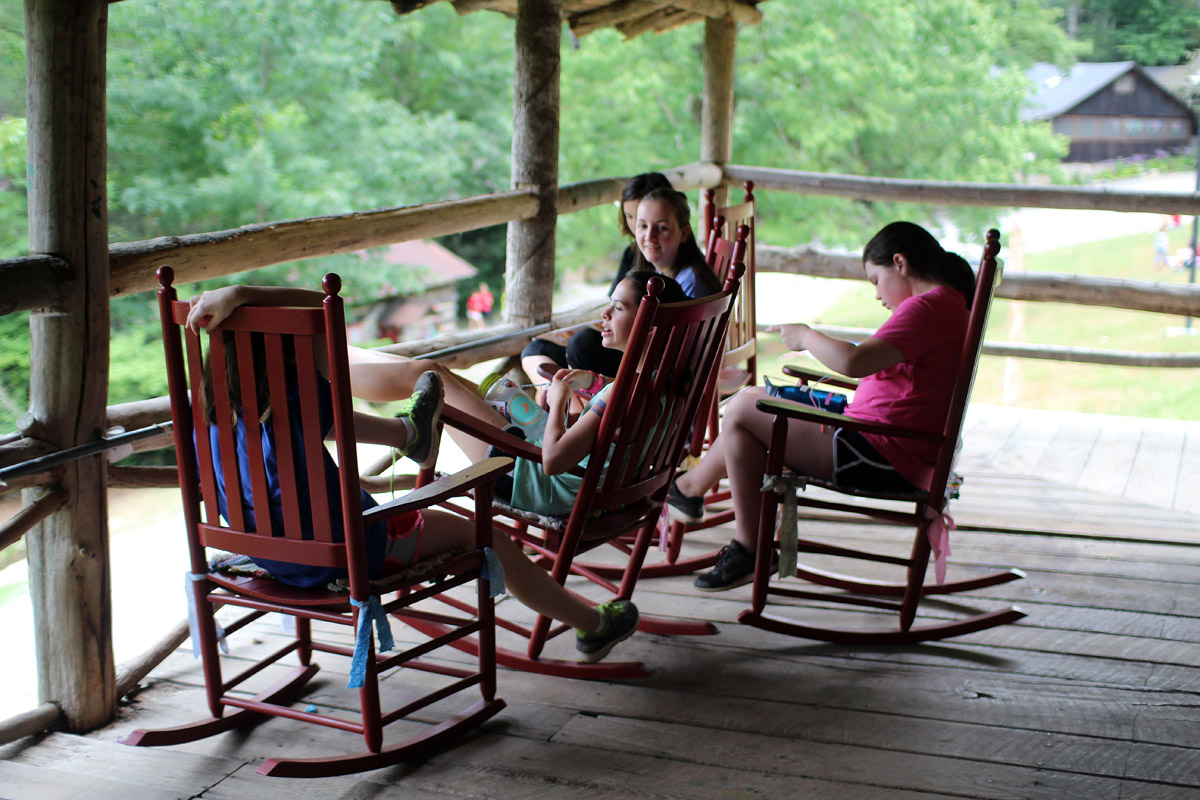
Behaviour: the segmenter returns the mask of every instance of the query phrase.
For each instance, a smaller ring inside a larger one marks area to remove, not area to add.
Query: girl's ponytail
[[[957,253],[944,251],[942,257],[938,260],[934,275],[929,277],[936,277],[964,295],[967,308],[970,309],[975,291],[975,275],[967,261]]]

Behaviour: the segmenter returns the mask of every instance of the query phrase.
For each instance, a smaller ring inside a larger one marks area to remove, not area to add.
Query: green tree
[[[1023,73],[1036,59],[1067,63],[1072,55],[1055,13],[1032,0],[868,0],[850,5],[834,0],[814,0],[800,4],[763,4],[763,24],[739,28],[735,72],[734,163],[886,177],[1005,182],[1050,169],[1064,148],[1046,124],[1022,124],[1017,115],[1029,89]],[[585,36],[578,50],[563,50],[562,179],[576,180],[595,175],[629,174],[695,160],[699,145],[701,24],[620,44],[612,31]],[[760,206],[761,240],[782,245],[821,239],[829,244],[856,245],[883,222],[901,216],[928,219],[931,209],[772,193]],[[560,223],[560,252],[576,243],[576,227],[601,225],[611,231],[609,210],[586,222],[581,213]],[[994,220],[994,212],[955,209],[948,217],[975,230]],[[574,259],[585,264],[599,254],[578,244]],[[606,245],[610,256],[619,252],[620,241]]]
[[[1062,10],[1065,27],[1070,36],[1090,48],[1084,55],[1090,61],[1134,60],[1146,66],[1179,64],[1185,62],[1191,53],[1200,48],[1200,8],[1194,0],[1139,0],[1133,3],[1126,0],[1050,0],[1048,5]]]

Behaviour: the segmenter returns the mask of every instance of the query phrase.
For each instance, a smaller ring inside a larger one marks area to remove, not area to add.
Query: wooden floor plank
[[[1100,494],[1119,497],[1124,495],[1142,434],[1141,428],[1130,425],[1119,425],[1110,422],[1102,430],[1076,485]]]
[[[1077,481],[1099,436],[1102,426],[1098,421],[1088,418],[1077,424],[1069,424],[1061,423],[1045,451],[1030,471],[1031,475],[1072,487]]]
[[[1181,427],[1169,426],[1147,425],[1139,442],[1137,452],[1132,463],[1130,476],[1123,493],[1125,498],[1144,505],[1157,505],[1170,509],[1173,505],[1180,468],[1185,432]]]
[[[510,705],[477,732],[425,760],[356,776],[310,781],[269,780],[253,772],[270,755],[345,753],[351,734],[281,720],[177,747],[143,750],[115,744],[118,737],[136,727],[163,727],[205,715],[199,668],[185,645],[154,671],[114,724],[83,739],[63,734],[0,748],[0,799],[23,797],[36,785],[39,797],[127,800],[192,797],[210,800],[461,798],[659,798],[798,797],[860,800],[941,800],[945,798],[1200,798],[1197,689],[1200,676],[1200,513],[1177,494],[1140,489],[1131,472],[1144,467],[1138,456],[1178,440],[1177,484],[1196,468],[1198,436],[1182,425],[1183,436],[1140,423],[1120,434],[1116,421],[1050,413],[1027,425],[1015,410],[975,416],[966,434],[964,495],[951,506],[960,527],[952,536],[951,577],[1011,566],[1026,570],[1027,578],[921,607],[924,620],[1017,603],[1029,614],[1023,622],[944,642],[904,647],[839,646],[781,636],[736,623],[749,601],[749,586],[711,595],[697,592],[688,576],[641,582],[634,597],[645,614],[715,622],[719,635],[699,637],[632,636],[610,658],[642,660],[653,673],[646,679],[624,682],[569,681],[502,669],[498,692]],[[806,535],[907,553],[914,532],[884,525],[804,520]],[[325,715],[353,707],[344,658],[321,655],[322,670],[303,700]],[[234,663],[280,647],[284,633],[264,619],[232,640]],[[825,601],[796,601],[800,612],[838,623],[864,624],[882,618]],[[441,679],[397,670],[383,679],[388,701]],[[726,527],[689,534],[689,553],[726,543],[733,532]],[[395,734],[428,726],[450,699],[400,724]],[[526,623],[533,615],[509,597],[499,609]],[[451,650],[429,657],[444,664],[469,664],[469,655]],[[555,655],[571,658],[574,646],[567,636],[548,645]],[[404,643],[421,640],[416,632],[395,622],[393,632]],[[1153,502],[1133,503],[1121,495],[1129,487]],[[329,634],[348,644],[350,631]]]
[[[1172,508],[1178,511],[1200,514],[1200,424],[1188,425],[1181,457],[1179,473],[1177,477],[1175,493],[1172,502]]]

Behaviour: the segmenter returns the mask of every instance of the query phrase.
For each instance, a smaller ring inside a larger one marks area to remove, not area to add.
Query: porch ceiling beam
[[[615,27],[627,40],[631,40],[646,33],[662,33],[682,26],[704,18],[703,16],[671,7],[659,9],[643,18],[620,24]]]
[[[705,17],[712,19],[730,18],[739,23],[756,24],[762,21],[763,13],[754,6],[729,0],[620,0],[603,7],[573,16],[568,21],[573,33],[582,36],[602,28],[615,27],[629,39],[649,31],[660,32]],[[486,2],[489,0],[458,0],[458,2]],[[664,13],[673,8],[676,13]]]

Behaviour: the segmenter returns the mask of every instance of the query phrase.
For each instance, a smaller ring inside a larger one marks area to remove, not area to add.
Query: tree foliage
[[[320,0],[141,0],[110,5],[108,48],[109,221],[114,242],[233,228],[241,225],[476,195],[509,187],[512,111],[513,23],[494,12],[460,17],[444,2],[398,18],[387,3]],[[1073,50],[1062,29],[1066,0],[810,0],[763,4],[764,23],[739,28],[736,60],[735,163],[889,177],[1007,182],[1044,169],[1062,150],[1045,124],[1021,124],[1017,114],[1028,89],[1022,73],[1035,59],[1069,64]],[[695,161],[700,147],[702,24],[625,42],[615,31],[600,31],[576,41],[563,32],[560,182],[629,174]],[[19,255],[26,249],[22,0],[0,0],[0,257]],[[780,245],[811,240],[856,247],[881,222],[900,216],[928,219],[930,209],[773,193],[761,203],[760,240]],[[154,394],[158,355],[137,356],[154,346],[154,304],[144,296],[113,303],[112,403]],[[1166,41],[1182,42],[1195,33],[1195,11],[1174,0],[1126,4],[1111,0],[1074,0],[1097,38],[1108,24],[1129,48],[1146,32],[1166,57]],[[221,280],[315,285],[326,270],[341,272],[349,299],[372,299],[385,285],[402,291],[416,282],[371,260],[347,255],[267,268]],[[611,271],[625,242],[616,235],[616,212],[607,206],[561,217],[556,238],[560,271],[588,268],[596,275]],[[498,287],[504,268],[504,227],[443,239],[482,270],[481,278]],[[8,388],[24,351],[13,344],[22,316],[2,317],[4,346],[0,380]],[[993,211],[954,211],[953,221],[976,230]],[[24,385],[0,397],[0,429],[8,429],[4,407],[24,404]]]
[[[1086,47],[1081,56],[1090,61],[1134,60],[1144,66],[1171,65],[1184,63],[1193,52],[1200,48],[1200,6],[1193,0],[1050,0],[1050,6],[1061,9],[1069,33]]]

